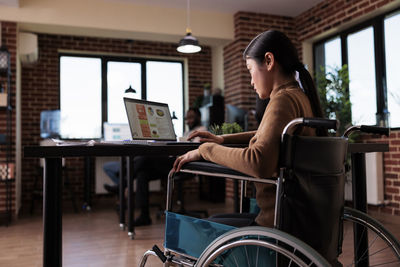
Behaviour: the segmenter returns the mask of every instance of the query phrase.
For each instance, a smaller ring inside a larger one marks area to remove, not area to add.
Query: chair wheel
[[[85,203],[85,204],[82,205],[82,210],[87,211],[91,211],[91,206],[89,206],[89,205]]]

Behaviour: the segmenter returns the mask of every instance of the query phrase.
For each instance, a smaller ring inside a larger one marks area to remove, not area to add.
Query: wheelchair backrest
[[[280,164],[283,181],[279,197],[280,201],[277,227],[282,230],[295,236],[307,243],[315,249],[329,261],[334,263],[339,253],[341,242],[342,224],[341,220],[344,204],[345,165],[347,150],[347,139],[338,137],[309,137],[285,135],[282,142]]]

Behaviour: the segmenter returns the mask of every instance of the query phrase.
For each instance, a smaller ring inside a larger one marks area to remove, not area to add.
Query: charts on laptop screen
[[[127,98],[124,98],[125,105],[128,119],[132,136],[132,139],[166,140],[171,140],[175,141],[176,137],[173,126],[168,106],[167,104],[147,101]]]

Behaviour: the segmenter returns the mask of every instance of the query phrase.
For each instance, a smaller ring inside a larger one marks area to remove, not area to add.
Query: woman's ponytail
[[[318,93],[314,82],[309,72],[308,71],[301,62],[299,62],[295,65],[295,69],[299,74],[299,78],[302,85],[305,93],[309,99],[314,116],[317,117],[324,118],[324,113],[322,109]],[[326,136],[328,131],[324,130],[323,130],[317,129],[317,134],[321,136]]]

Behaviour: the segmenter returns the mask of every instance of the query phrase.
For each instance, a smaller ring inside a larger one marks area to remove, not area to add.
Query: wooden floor
[[[91,212],[83,212],[76,214],[69,212],[63,215],[63,267],[94,266],[98,267],[105,266],[119,267],[130,266],[137,266],[140,259],[144,252],[155,244],[162,247],[164,228],[163,221],[153,218],[153,225],[137,228],[134,241],[129,239],[126,231],[120,231],[117,214],[112,205],[105,205],[101,207],[97,204]],[[42,217],[38,214],[32,217],[14,220],[9,227],[0,226],[0,266],[10,266],[14,267],[25,266],[33,267],[42,265]],[[400,239],[400,217],[396,217],[384,215],[378,215],[379,220]],[[228,209],[222,204],[203,203],[203,205],[215,207],[211,212]],[[162,266],[158,259],[150,257],[147,266]]]

